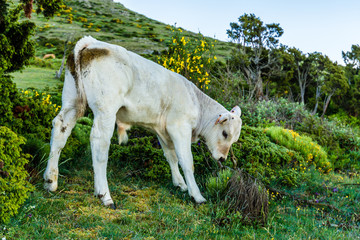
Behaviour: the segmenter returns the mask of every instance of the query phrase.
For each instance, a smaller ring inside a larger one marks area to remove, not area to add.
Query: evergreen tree
[[[22,10],[29,19],[30,19],[34,3],[33,0],[23,0],[17,5],[8,0],[0,0],[0,82],[0,125],[9,126],[13,120],[13,109],[19,101],[19,95],[17,91],[16,86],[12,81],[9,73],[23,69],[27,65],[29,64],[30,59],[34,56],[35,52],[34,41],[30,38],[34,35],[35,24],[29,20],[19,21]],[[62,0],[51,0],[47,1],[43,0],[36,0],[34,4],[37,4],[37,12],[42,13],[45,17],[49,17],[53,16],[62,4]]]

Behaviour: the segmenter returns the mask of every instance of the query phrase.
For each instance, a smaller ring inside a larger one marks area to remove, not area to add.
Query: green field
[[[36,185],[37,189],[31,196],[16,218],[10,224],[6,225],[6,232],[7,239],[241,239],[357,239],[360,235],[360,228],[353,224],[359,220],[358,212],[354,212],[350,209],[358,209],[356,201],[360,194],[358,186],[350,184],[360,181],[360,178],[351,179],[347,178],[343,179],[343,175],[330,174],[323,183],[331,187],[338,187],[336,193],[329,190],[324,199],[340,209],[339,211],[321,206],[310,206],[295,201],[288,197],[273,196],[270,201],[270,210],[268,224],[264,226],[243,225],[238,219],[229,217],[228,222],[221,223],[223,216],[223,209],[210,200],[205,204],[197,205],[191,201],[187,193],[183,193],[170,184],[171,179],[166,179],[166,183],[149,182],[135,177],[129,177],[128,172],[110,168],[108,172],[109,185],[112,196],[117,206],[117,210],[112,210],[100,205],[100,201],[92,194],[93,184],[93,176],[89,158],[89,164],[82,168],[73,169],[66,175],[60,178],[58,191],[54,193],[48,193],[43,190],[41,180]],[[329,180],[336,182],[341,179],[342,184],[333,185]],[[202,185],[201,190],[207,192]]]
[[[34,66],[30,66],[19,72],[18,72],[11,74],[14,78],[13,79],[16,84],[18,88],[24,89],[31,88],[41,89],[57,87],[56,86],[63,83],[60,80],[55,78],[55,71],[54,69],[38,67]]]

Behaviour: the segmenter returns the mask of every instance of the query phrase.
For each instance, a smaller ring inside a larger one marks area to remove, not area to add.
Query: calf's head
[[[208,147],[214,159],[222,162],[226,159],[231,145],[239,139],[242,124],[241,115],[241,110],[237,105],[229,112],[225,112],[218,116],[218,118],[214,122],[205,139]]]

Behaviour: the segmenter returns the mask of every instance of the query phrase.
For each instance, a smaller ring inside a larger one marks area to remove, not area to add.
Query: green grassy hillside
[[[58,56],[56,57],[61,57],[64,42],[68,39],[75,40],[85,35],[90,35],[98,39],[111,43],[120,45],[139,54],[149,54],[155,51],[159,52],[165,49],[165,43],[171,36],[171,29],[169,25],[149,18],[125,8],[122,4],[109,1],[91,0],[93,1],[63,1],[67,4],[62,13],[52,19],[48,19],[34,14],[33,19],[38,26],[35,37],[38,44],[38,50],[37,55],[40,56],[44,53],[55,52]],[[225,58],[235,47],[230,43],[218,41],[216,45],[216,55]],[[195,36],[196,33],[185,31],[185,36]]]
[[[32,19],[38,25],[34,39],[37,43],[35,59],[23,71],[12,74],[18,88],[35,88],[36,90],[18,91],[20,100],[17,104],[24,110],[9,126],[17,126],[16,133],[28,139],[22,148],[29,159],[27,166],[30,181],[36,188],[9,223],[0,225],[0,238],[11,239],[357,239],[360,235],[360,163],[360,131],[358,127],[350,127],[339,120],[324,119],[310,113],[304,105],[280,98],[269,101],[256,101],[240,99],[237,94],[244,90],[241,86],[243,80],[239,75],[229,76],[213,73],[208,93],[230,110],[236,102],[241,107],[243,124],[240,140],[234,143],[225,164],[228,168],[237,166],[263,182],[257,189],[267,190],[268,217],[265,223],[250,222],[243,212],[229,208],[230,197],[221,193],[227,191],[229,177],[220,177],[221,171],[202,140],[197,144],[192,145],[196,181],[207,202],[201,205],[195,204],[188,194],[172,186],[169,167],[155,135],[140,128],[135,127],[129,131],[129,143],[119,146],[116,134],[112,137],[109,154],[108,178],[110,191],[117,206],[117,210],[111,210],[101,205],[100,200],[93,196],[94,185],[90,144],[89,140],[92,124],[92,113],[87,111],[85,117],[79,119],[61,154],[59,172],[59,188],[55,193],[49,193],[44,190],[42,177],[49,154],[51,121],[61,108],[61,86],[56,89],[47,89],[63,83],[53,77],[60,66],[66,40],[69,51],[76,41],[84,35],[91,35],[97,39],[123,46],[132,51],[153,59],[166,48],[166,42],[171,41],[172,33],[171,26],[148,18],[111,1],[84,0],[80,1],[66,1],[61,13],[49,20],[34,13]],[[218,41],[215,45],[215,55],[221,60],[230,57],[236,46],[230,43]],[[56,54],[56,59],[42,59],[45,54]],[[196,33],[184,31],[185,36],[196,37]],[[32,112],[24,111],[28,107]]]
[[[170,25],[145,17],[145,16],[125,8],[122,4],[104,0],[92,0],[90,1],[64,1],[63,11],[52,18],[48,19],[40,15],[33,14],[31,20],[35,22],[37,26],[34,38],[37,43],[35,55],[41,60],[45,54],[55,54],[57,60],[46,60],[51,66],[51,71],[49,67],[40,70],[36,64],[28,66],[24,71],[13,74],[14,80],[19,88],[24,88],[33,87],[42,88],[46,86],[54,87],[62,82],[55,78],[55,71],[59,69],[64,52],[65,42],[68,43],[67,51],[68,53],[78,39],[86,35],[90,35],[100,40],[123,46],[129,50],[142,55],[158,54],[166,49],[165,42],[170,40],[172,35],[172,30]],[[216,41],[215,46],[215,54],[219,60],[224,61],[236,47],[232,43]],[[192,38],[198,34],[184,30],[183,35]],[[211,38],[207,38],[212,42]]]

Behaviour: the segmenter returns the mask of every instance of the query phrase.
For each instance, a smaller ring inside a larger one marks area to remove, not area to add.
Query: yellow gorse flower
[[[213,47],[213,44],[208,44],[205,39],[197,40],[199,39],[192,40],[180,34],[180,33],[184,32],[180,29],[176,29],[172,28],[171,30],[174,34],[171,41],[172,44],[169,47],[168,53],[158,58],[158,62],[164,67],[174,72],[176,72],[195,82],[199,86],[202,88],[208,89],[208,85],[210,82],[207,67],[216,57],[211,57],[211,47]]]

